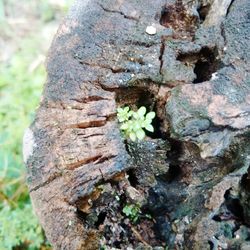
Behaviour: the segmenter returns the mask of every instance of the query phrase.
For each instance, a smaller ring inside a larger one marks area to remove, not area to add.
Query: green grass
[[[29,70],[30,64],[35,57],[36,59],[36,42],[32,38],[24,40],[20,46],[20,50],[13,56],[9,63],[1,65],[0,74],[0,145],[1,149],[0,154],[0,162],[2,163],[0,167],[0,181],[2,196],[7,197],[6,202],[10,199],[11,205],[17,205],[21,198],[26,200],[27,192],[26,187],[22,184],[24,180],[24,168],[22,158],[22,138],[24,130],[30,123],[33,118],[35,110],[38,105],[42,87],[45,80],[45,71],[43,66],[41,65],[32,72]]]
[[[38,107],[42,91],[42,87],[46,78],[46,73],[43,63],[38,63],[44,54],[41,49],[44,42],[38,30],[44,25],[55,19],[57,14],[64,12],[72,1],[65,1],[66,4],[59,10],[49,4],[48,0],[36,1],[33,5],[34,11],[39,11],[38,20],[37,24],[40,26],[24,35],[25,38],[15,37],[15,30],[11,31],[4,15],[4,5],[5,1],[0,0],[0,29],[2,36],[11,37],[16,40],[17,46],[16,52],[6,61],[0,63],[0,250],[11,249],[17,246],[21,249],[41,249],[44,244],[45,240],[41,229],[36,218],[33,214],[28,193],[27,187],[25,183],[25,169],[22,157],[22,139],[24,131],[30,124],[34,117],[36,108]],[[16,2],[11,0],[7,3],[13,7]],[[21,0],[27,4],[32,0]]]
[[[36,42],[32,37],[22,41],[19,51],[14,55],[8,63],[1,65],[0,74],[0,164],[0,197],[1,201],[0,208],[0,239],[3,249],[11,249],[17,245],[25,245],[24,249],[38,249],[43,238],[38,222],[32,212],[26,185],[25,182],[25,169],[22,158],[22,139],[25,128],[29,125],[33,118],[35,110],[38,105],[43,83],[45,80],[45,71],[42,64],[32,71],[30,69],[30,63],[37,57]]]

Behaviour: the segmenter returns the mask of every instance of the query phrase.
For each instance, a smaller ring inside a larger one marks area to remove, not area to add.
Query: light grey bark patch
[[[37,146],[35,142],[33,131],[29,128],[28,127],[25,131],[23,138],[23,157],[24,163],[27,163],[28,158],[33,154],[34,147],[36,147]]]
[[[215,0],[214,3],[213,3],[204,23],[205,26],[211,26],[220,24],[223,20],[223,19],[226,15],[228,11],[228,9],[232,1],[233,0]]]

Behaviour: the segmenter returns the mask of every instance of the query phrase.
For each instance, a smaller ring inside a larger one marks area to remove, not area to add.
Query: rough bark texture
[[[163,249],[166,245],[171,249],[250,249],[250,223],[250,174],[246,171],[249,165],[250,137],[249,27],[250,7],[248,0],[235,1],[199,0],[193,1],[181,0],[103,0],[79,1],[75,3],[68,16],[60,27],[49,52],[47,64],[48,79],[35,120],[24,136],[24,157],[28,171],[28,183],[33,204],[47,237],[55,249],[94,249],[114,247],[120,249]],[[157,113],[154,123],[155,132],[147,134],[146,141],[133,143],[122,139],[116,117],[116,107],[128,105],[134,108],[143,105]],[[122,210],[128,203],[138,208],[138,220],[133,222]],[[145,32],[148,25],[155,25],[157,32],[153,37]]]

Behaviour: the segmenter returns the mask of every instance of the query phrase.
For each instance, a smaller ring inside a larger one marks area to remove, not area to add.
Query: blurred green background
[[[32,121],[41,96],[43,84],[45,83],[46,75],[44,64],[48,48],[59,24],[65,15],[73,0],[0,0],[0,250],[17,249],[51,249],[48,244],[33,212],[25,182],[25,169],[22,158],[22,138],[24,131]]]

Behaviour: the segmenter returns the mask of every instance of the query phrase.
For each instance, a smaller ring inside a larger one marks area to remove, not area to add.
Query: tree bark
[[[35,120],[24,135],[24,158],[28,173],[27,181],[34,208],[48,239],[55,249],[98,249],[102,247],[124,249],[163,249],[167,244],[170,249],[235,249],[247,249],[247,238],[250,237],[248,209],[247,169],[249,165],[250,101],[249,60],[249,26],[250,8],[248,0],[234,1],[220,1],[156,0],[102,0],[77,0],[59,29],[49,52],[47,62],[47,81]],[[122,138],[116,116],[116,108],[125,105],[134,108],[144,106],[158,114],[153,123],[156,132],[147,134],[145,141],[134,143]],[[122,211],[129,203],[138,208],[138,219],[134,220]],[[148,26],[156,27],[156,35],[151,35],[145,31]]]

